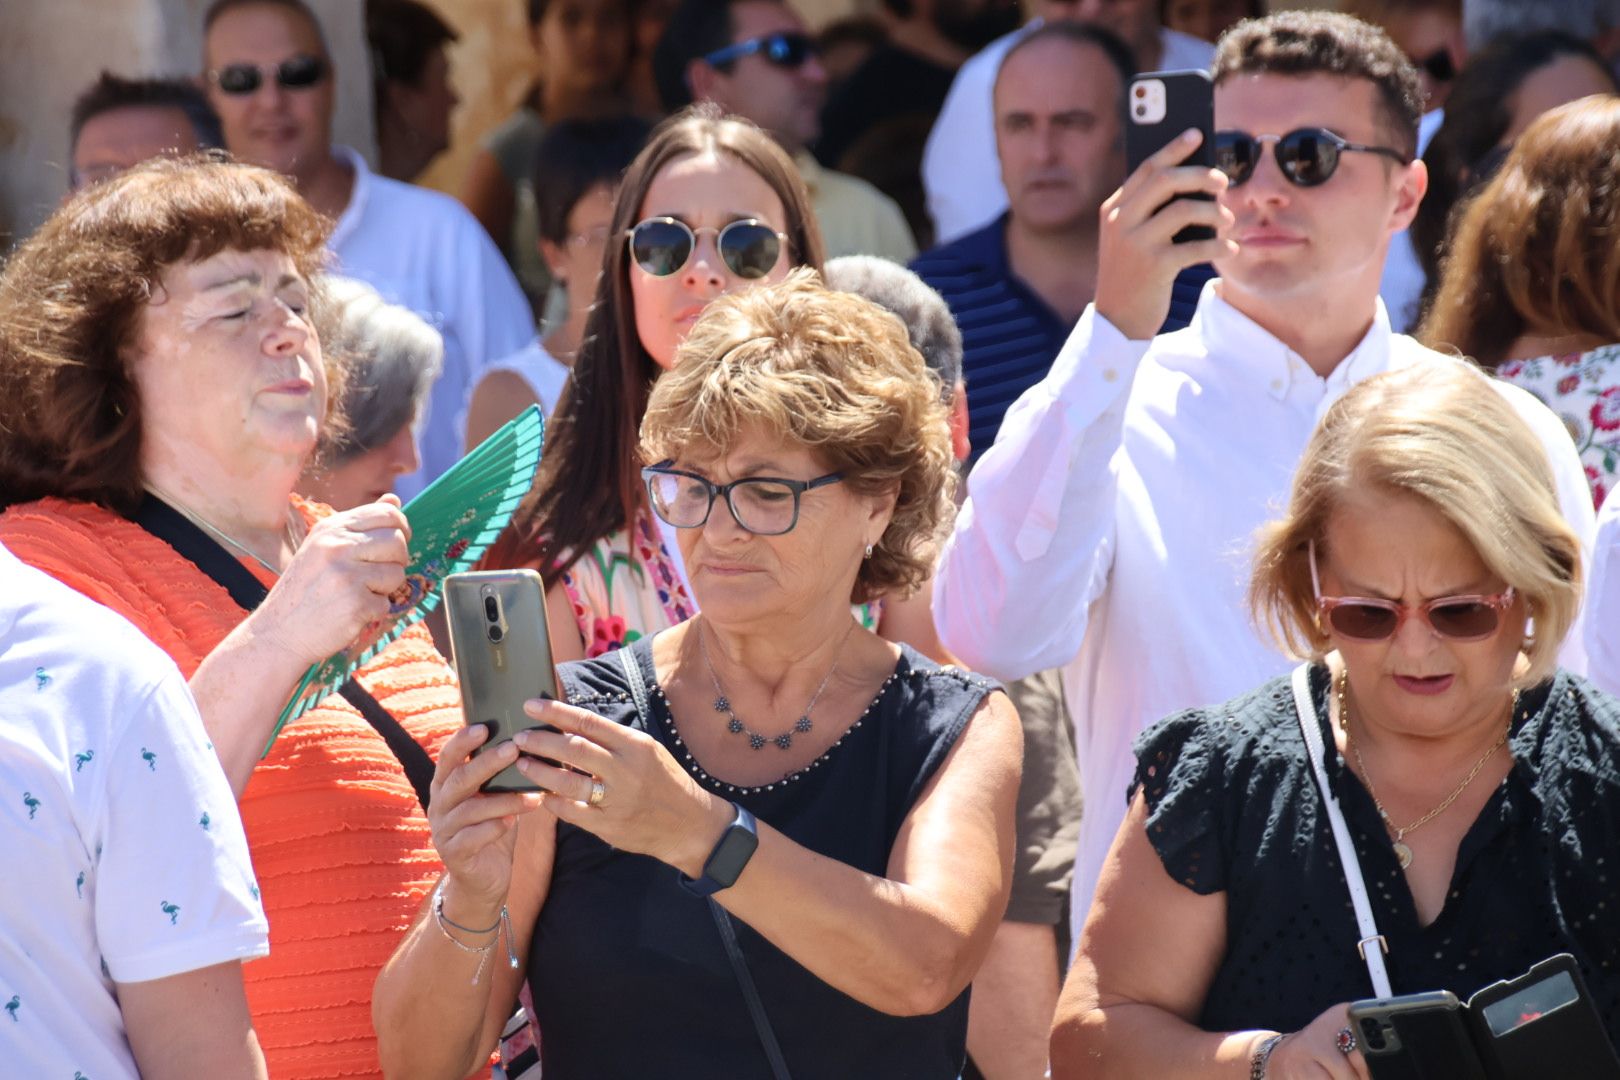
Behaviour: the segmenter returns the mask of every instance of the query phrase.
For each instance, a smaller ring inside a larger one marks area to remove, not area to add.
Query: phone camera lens
[[[503,639],[504,633],[498,625],[493,625],[488,628],[488,637],[491,642],[499,644]]]
[[[1386,1045],[1380,1024],[1375,1018],[1368,1017],[1361,1020],[1361,1026],[1363,1034],[1363,1041],[1368,1048],[1374,1050],[1382,1050]]]
[[[497,601],[493,596],[486,596],[484,604],[486,618],[491,622],[495,622],[499,620],[499,609]]]
[[[1146,105],[1138,104],[1135,109],[1135,114],[1139,117],[1145,117],[1147,113]]]
[[[1146,87],[1142,85],[1137,85],[1134,92],[1137,98],[1142,98],[1146,96]]]

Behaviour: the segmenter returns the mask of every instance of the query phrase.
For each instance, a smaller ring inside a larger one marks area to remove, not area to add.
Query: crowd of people
[[[366,0],[375,161],[331,140],[337,60],[307,0],[213,0],[195,74],[91,73],[70,118],[69,194],[0,264],[0,766],[6,853],[35,883],[0,902],[0,1072],[87,1077],[907,1077],[972,1080],[1362,1077],[1374,1052],[1349,1003],[1443,989],[1461,997],[1567,952],[1607,1038],[1620,1042],[1620,937],[1608,919],[1610,825],[1620,811],[1620,498],[1620,134],[1620,9],[1527,0],[1347,0],[1336,13],[1228,0],[1039,0],[1029,21],[1011,0],[895,0],[813,32],[788,0],[525,0],[538,78],[481,145],[454,197],[414,182],[450,142],[455,44],[468,34],[423,0]],[[404,585],[412,530],[403,504],[531,405],[548,418],[533,485],[479,566],[539,575],[561,695],[525,706],[537,726],[499,743],[466,716],[441,625],[417,624],[284,729],[278,719],[308,667],[353,644]],[[1215,121],[1127,164],[1133,79],[1177,68],[1210,74]],[[514,766],[534,790],[484,787]]]

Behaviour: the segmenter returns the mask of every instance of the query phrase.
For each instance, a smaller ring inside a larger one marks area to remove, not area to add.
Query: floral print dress
[[[1588,351],[1504,362],[1495,375],[1534,394],[1564,422],[1579,452],[1591,490],[1595,507],[1600,507],[1620,477],[1620,343]]]

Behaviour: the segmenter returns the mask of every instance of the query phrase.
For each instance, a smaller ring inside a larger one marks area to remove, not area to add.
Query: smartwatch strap
[[[735,976],[746,1003],[758,1037],[771,1066],[773,1080],[792,1080],[783,1055],[735,933],[729,913],[710,896],[707,901]],[[648,707],[648,697],[640,665],[632,654],[632,646],[626,645],[617,650],[634,703],[644,722],[651,726],[652,720]]]
[[[1393,996],[1384,960],[1388,944],[1377,928],[1358,858],[1338,802],[1332,791],[1324,762],[1324,744],[1309,686],[1309,666],[1301,663],[1292,674],[1292,687],[1299,721],[1310,758],[1315,780],[1324,801],[1354,909],[1360,936],[1357,947],[1365,963],[1376,997],[1385,998]]]

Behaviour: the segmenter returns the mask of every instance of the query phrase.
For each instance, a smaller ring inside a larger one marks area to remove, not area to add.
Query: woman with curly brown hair
[[[377,984],[374,1010],[389,1075],[458,1077],[483,1059],[526,977],[534,998],[546,1077],[741,1076],[775,1075],[957,1078],[964,1059],[968,983],[986,952],[1009,894],[1020,737],[1016,715],[993,684],[889,643],[853,621],[851,602],[920,585],[951,510],[951,436],[940,391],[896,319],[864,299],[823,289],[808,270],[714,302],[691,330],[672,369],[654,386],[641,430],[642,479],[652,508],[676,530],[701,615],[618,652],[561,669],[569,703],[530,701],[531,714],[555,727],[520,735],[521,769],[548,793],[483,795],[479,784],[519,757],[516,745],[470,759],[483,729],[452,737],[438,761],[431,818],[447,867],[433,911],[412,930]],[[507,923],[516,929],[514,963],[483,979],[474,929]]]
[[[1620,478],[1620,157],[1620,96],[1594,95],[1549,111],[1532,124],[1516,142],[1499,171],[1458,220],[1434,305],[1419,334],[1430,347],[1456,349],[1502,378],[1534,393],[1565,421],[1580,453],[1598,507]]]
[[[196,158],[150,162],[77,194],[13,255],[0,277],[0,490],[11,505],[0,518],[0,539],[14,554],[124,616],[171,656],[190,683],[211,742],[239,802],[270,928],[271,954],[244,969],[248,1001],[272,1076],[298,1078],[377,1076],[377,1053],[368,1010],[371,983],[440,871],[423,809],[435,750],[463,722],[454,675],[418,628],[367,663],[345,690],[288,725],[265,753],[277,717],[308,666],[351,644],[403,583],[408,526],[393,495],[338,514],[292,494],[341,390],[343,367],[322,352],[311,313],[322,299],[310,280],[324,260],[327,225],[283,178],[265,169]]]

